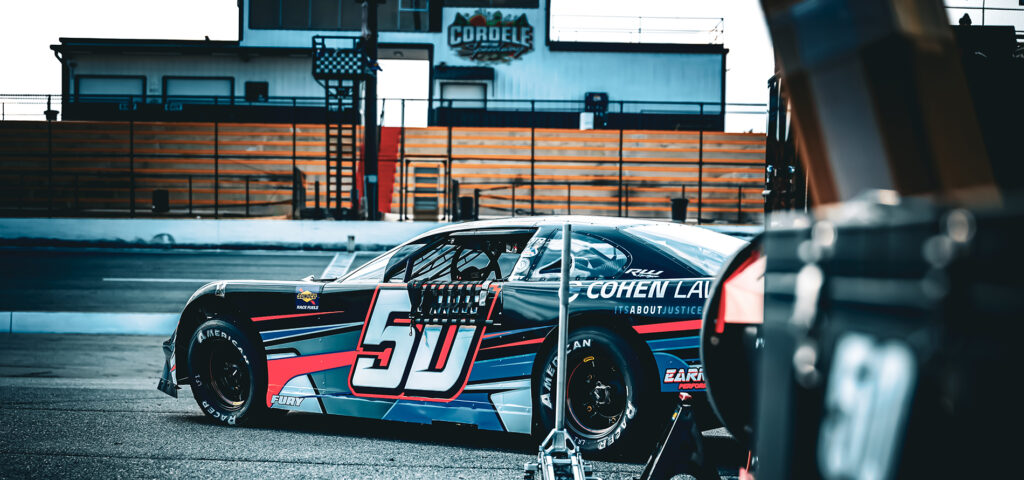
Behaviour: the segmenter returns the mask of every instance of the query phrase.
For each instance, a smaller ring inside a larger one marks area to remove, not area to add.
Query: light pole
[[[384,0],[355,0],[362,3],[362,46],[371,71],[365,80],[364,113],[364,181],[366,197],[367,219],[372,220],[379,220],[380,216],[378,197],[378,173],[379,169],[378,156],[377,125],[377,82],[376,75],[378,59],[377,47],[378,43],[378,24],[377,7]]]

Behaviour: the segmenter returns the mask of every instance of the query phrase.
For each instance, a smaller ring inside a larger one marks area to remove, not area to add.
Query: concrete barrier
[[[263,248],[274,249],[347,250],[349,235],[355,236],[355,250],[380,250],[394,246],[419,234],[445,224],[436,222],[392,222],[232,219],[220,220],[200,219],[91,219],[69,218],[1,218],[0,223],[0,242],[10,245],[73,245],[145,247],[224,248]]]
[[[353,235],[355,250],[383,250],[397,245],[417,235],[446,224],[439,222],[388,222],[342,221],[240,219],[100,219],[78,218],[0,218],[0,245],[55,246],[81,246],[258,249],[349,250],[348,237]],[[712,230],[746,239],[764,230],[759,226],[703,225]]]
[[[87,334],[117,334],[170,335],[177,326],[178,314],[174,313],[70,312],[0,312],[0,324],[5,325],[3,331],[7,333],[64,333]]]

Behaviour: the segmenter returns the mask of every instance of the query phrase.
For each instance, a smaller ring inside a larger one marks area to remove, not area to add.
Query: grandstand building
[[[629,43],[602,31],[620,27],[593,17],[575,26],[570,19],[551,18],[550,0],[389,0],[379,6],[380,98],[407,97],[422,100],[389,100],[383,105],[385,124],[576,128],[584,110],[598,111],[595,127],[620,128],[722,130],[724,126],[726,49],[721,41],[721,19],[683,19],[659,26],[638,18],[636,34]],[[360,36],[362,6],[353,0],[239,0],[238,41],[205,41],[63,38],[52,48],[63,66],[63,118],[69,120],[150,120],[280,122],[323,122],[325,105],[324,87],[311,75],[314,36]]]

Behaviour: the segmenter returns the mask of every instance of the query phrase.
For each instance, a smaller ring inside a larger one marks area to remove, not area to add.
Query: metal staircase
[[[313,76],[325,89],[325,146],[326,208],[336,218],[353,218],[358,211],[360,203],[356,186],[356,163],[360,152],[356,126],[360,123],[360,83],[371,73],[357,37],[313,36]]]
[[[347,208],[351,211],[357,210],[359,205],[355,166],[358,159],[358,144],[356,134],[356,123],[358,119],[358,93],[355,80],[327,79],[325,83],[325,115],[326,187],[325,192],[327,209],[335,213],[336,218],[341,216],[342,208]]]

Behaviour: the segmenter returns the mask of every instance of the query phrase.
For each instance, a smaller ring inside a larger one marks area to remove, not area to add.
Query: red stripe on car
[[[271,398],[280,393],[284,386],[292,379],[301,375],[352,365],[355,360],[356,356],[354,351],[341,352],[271,359],[267,361],[268,381],[268,388],[266,400],[267,406],[271,407]]]
[[[509,347],[525,345],[534,344],[543,342],[544,338],[537,338],[535,339],[527,340],[500,345],[492,346],[479,349],[484,350],[492,349]]]
[[[332,314],[343,313],[343,311],[331,311],[329,312],[313,312],[292,314],[280,315],[265,316],[255,317],[251,317],[251,321],[264,321],[281,319],[294,318],[307,317],[311,316],[324,315]]]
[[[700,329],[702,320],[696,319],[698,320],[691,320],[672,322],[652,324],[633,326],[634,330],[640,334],[654,333]]]

